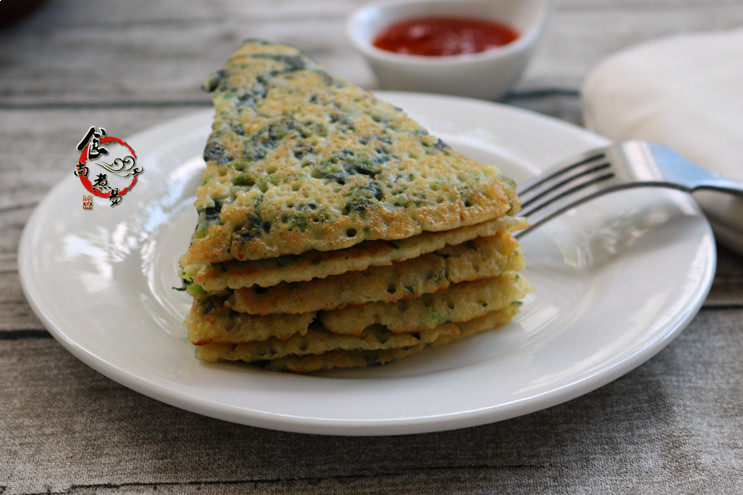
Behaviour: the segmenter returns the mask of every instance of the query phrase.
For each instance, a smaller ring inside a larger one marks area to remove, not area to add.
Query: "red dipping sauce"
[[[426,56],[448,56],[481,52],[496,47],[505,45],[519,38],[519,32],[508,25],[494,21],[459,17],[436,17],[431,16],[410,19],[393,23],[378,33],[373,42],[376,47],[387,51],[406,54]]]

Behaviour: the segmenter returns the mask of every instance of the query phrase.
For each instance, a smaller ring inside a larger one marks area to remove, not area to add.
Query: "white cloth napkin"
[[[688,34],[646,43],[615,54],[598,65],[587,78],[582,89],[584,122],[587,127],[616,141],[636,138],[667,145],[699,165],[731,178],[743,179],[743,29],[728,32]],[[719,193],[701,192],[695,194],[712,223],[719,240],[743,255],[743,200]]]

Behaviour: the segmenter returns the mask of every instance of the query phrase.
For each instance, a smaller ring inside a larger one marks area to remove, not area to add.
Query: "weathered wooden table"
[[[346,0],[174,1],[51,1],[35,15],[0,31],[0,493],[125,491],[132,492],[401,492],[630,492],[743,493],[743,259],[721,247],[715,284],[700,314],[676,341],[642,367],[597,391],[557,407],[498,424],[436,434],[380,438],[323,437],[275,432],[231,424],[181,411],[128,390],[81,364],[52,339],[32,313],[20,289],[16,260],[19,235],[35,204],[59,179],[70,174],[80,133],[94,122],[115,135],[126,136],[164,120],[210,105],[197,86],[247,36],[288,42],[302,47],[335,73],[368,87],[376,85],[372,75],[343,39],[344,18],[360,3]],[[505,101],[579,123],[579,84],[589,68],[608,53],[643,40],[675,32],[724,28],[743,25],[743,2],[730,0],[563,0],[558,5],[535,62]]]

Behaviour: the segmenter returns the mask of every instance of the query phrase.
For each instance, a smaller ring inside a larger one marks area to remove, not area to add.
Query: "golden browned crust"
[[[378,350],[410,347],[433,342],[441,335],[456,335],[460,331],[455,324],[445,324],[430,330],[425,330],[418,333],[395,334],[381,327],[369,327],[360,335],[349,335],[333,333],[319,327],[310,328],[305,335],[296,334],[285,340],[272,338],[265,341],[252,342],[232,345],[216,344],[208,344],[197,347],[196,354],[199,359],[212,362],[221,360],[250,362],[281,358],[291,355],[321,354],[333,350]]]
[[[306,282],[284,283],[264,289],[257,287],[237,289],[226,301],[226,305],[237,311],[253,314],[302,313],[309,311],[328,310],[375,301],[390,302],[418,297],[422,294],[433,293],[444,289],[455,283],[489,278],[508,271],[517,271],[523,269],[523,256],[515,239],[509,233],[501,233],[495,236],[480,238],[387,266],[371,267],[362,271],[351,272]]]
[[[391,303],[373,302],[332,311],[320,312],[317,317],[325,329],[336,333],[357,333],[370,326],[380,325],[395,333],[416,332],[433,328],[443,323],[468,321],[505,307],[522,297],[532,289],[521,276],[511,271],[502,275],[487,279],[456,284],[445,290],[432,294],[427,294],[415,299]]]
[[[286,340],[296,334],[305,335],[314,322],[333,333],[361,336],[367,328],[378,325],[394,333],[410,333],[428,330],[445,323],[467,321],[507,306],[525,295],[530,289],[523,278],[512,272],[497,277],[473,282],[463,282],[438,293],[424,295],[416,299],[401,301],[394,303],[379,303],[373,302],[338,310],[295,314],[255,315],[234,312],[225,306],[220,298],[212,297],[195,302],[185,322],[189,341],[195,345],[218,344],[240,344],[271,339]]]
[[[303,373],[338,368],[363,367],[380,364],[384,364],[401,359],[424,350],[426,346],[437,347],[458,341],[476,334],[496,329],[508,323],[518,312],[518,307],[515,303],[506,308],[492,312],[471,321],[455,324],[446,324],[449,328],[456,327],[456,331],[449,331],[443,332],[429,344],[421,343],[405,347],[386,349],[364,350],[355,349],[351,350],[333,350],[318,354],[290,355],[283,357],[265,361],[266,369],[277,371],[289,371]],[[223,347],[212,351],[209,357],[220,359],[227,359],[237,357],[240,353],[230,348]]]
[[[212,297],[201,300],[195,300],[189,313],[184,323],[188,330],[188,341],[195,345],[239,343],[249,341],[263,341],[272,338],[280,340],[286,340],[296,334],[305,335],[316,316],[315,312],[299,314],[252,315],[237,313],[224,306],[223,301],[219,298]]]
[[[494,167],[478,163],[458,153],[407,117],[402,110],[381,101],[362,89],[328,75],[320,66],[290,46],[249,41],[233,54],[224,68],[205,81],[205,88],[212,92],[216,114],[204,155],[207,165],[196,200],[200,221],[183,265],[219,262],[229,259],[252,260],[313,251],[344,249],[366,240],[393,240],[411,237],[425,231],[441,231],[471,225],[516,212],[520,206],[512,184]]]
[[[290,356],[266,362],[265,369],[272,371],[289,371],[297,373],[306,373],[337,368],[345,368],[364,367],[385,364],[402,359],[423,350],[426,345],[421,345],[404,348],[381,350],[361,351],[357,350],[351,351],[331,351],[318,355]]]
[[[499,232],[519,230],[524,228],[529,224],[522,218],[506,216],[493,220],[444,232],[425,232],[416,236],[396,241],[367,241],[347,249],[332,251],[317,251],[262,260],[242,261],[208,264],[198,264],[182,266],[182,277],[189,282],[197,283],[206,291],[220,291],[252,286],[269,287],[284,282],[308,281],[317,278],[323,278],[348,272],[364,270],[370,266],[382,266],[409,259],[441,249],[448,245],[456,245],[479,237],[492,236]]]

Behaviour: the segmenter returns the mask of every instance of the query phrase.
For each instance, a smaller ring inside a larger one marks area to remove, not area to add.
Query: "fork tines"
[[[599,183],[613,178],[615,174],[611,171],[611,164],[604,150],[592,152],[578,160],[557,166],[547,173],[541,175],[523,185],[518,192],[522,202],[521,214],[527,217],[565,197],[573,195],[582,190]]]

